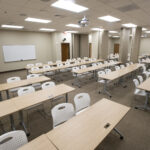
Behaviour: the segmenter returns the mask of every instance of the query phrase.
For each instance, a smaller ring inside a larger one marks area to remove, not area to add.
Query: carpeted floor
[[[122,140],[119,139],[118,135],[112,131],[96,149],[97,150],[150,150],[150,112],[146,111],[143,111],[134,109],[134,106],[144,104],[145,98],[146,97],[136,97],[136,100],[134,94],[134,86],[131,79],[130,80],[126,80],[125,84],[127,85],[127,88],[123,88],[122,86],[111,86],[109,90],[111,91],[112,96],[111,100],[125,105],[131,107],[131,109],[125,117],[117,126],[117,127],[123,134],[125,138]],[[52,120],[51,116],[47,116],[46,118],[43,118],[40,113],[36,111],[33,111],[29,113],[29,118],[28,125],[31,135],[28,137],[29,141],[41,135],[42,134],[52,130]],[[92,104],[105,97],[105,98],[109,98],[108,96],[101,94],[98,93],[99,89],[99,87],[98,83],[94,80],[84,80],[82,81],[87,83],[82,83],[82,87],[80,88],[73,86],[77,89],[76,90],[70,93],[69,96],[69,102],[73,104],[73,99],[76,94],[82,92],[86,92],[90,94],[91,100],[91,104]],[[15,76],[19,76],[23,79],[26,78],[26,71],[22,70],[23,71],[18,71],[5,73],[1,73],[0,76],[0,83],[1,83],[5,82],[8,77]],[[64,81],[55,84],[57,84],[64,83],[68,85],[72,86],[73,79],[71,74],[67,73],[64,77]],[[65,97],[59,101],[55,102],[51,105],[52,104],[48,101],[45,105],[45,109],[47,113],[50,113],[50,109],[55,105],[62,102],[65,102]],[[9,121],[7,117],[5,117],[0,120],[3,122],[6,131],[10,131],[10,125]],[[14,114],[16,127],[18,129],[22,129],[20,125],[18,123],[18,113]],[[25,119],[26,121],[26,114],[24,114]],[[0,131],[0,134],[2,134],[2,131]]]

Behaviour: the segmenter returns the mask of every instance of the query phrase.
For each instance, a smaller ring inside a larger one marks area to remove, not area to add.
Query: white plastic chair
[[[87,93],[81,93],[77,94],[74,98],[75,107],[76,111],[76,115],[77,115],[86,110],[86,108],[90,106],[91,99],[90,98],[89,94]]]
[[[7,78],[7,83],[11,83],[16,82],[21,80],[21,78],[19,77],[9,77],[11,78]],[[13,92],[11,93],[16,92],[17,92],[20,87],[18,88],[14,88],[9,90],[9,92]]]
[[[95,63],[93,63],[92,66],[94,67],[95,66],[96,68],[97,64]]]
[[[38,63],[36,63],[35,66],[40,67],[42,66],[42,63],[40,62]]]
[[[51,88],[49,87],[54,87],[55,86],[55,82],[49,81],[51,82],[46,82],[42,84],[42,89]]]
[[[63,123],[73,117],[75,114],[74,108],[72,104],[70,103],[62,103],[60,104],[59,104],[52,108],[51,111],[52,116],[53,120],[53,128]]]
[[[108,61],[104,61],[104,64],[108,64]]]
[[[27,79],[35,78],[40,76],[40,74],[29,74],[28,76],[27,74]],[[35,83],[31,85],[36,89],[40,89],[41,87],[41,83]]]
[[[104,80],[99,77],[99,75],[105,75],[105,72],[103,71],[99,71],[97,72],[98,76],[98,81],[99,83],[103,83],[104,85],[105,81],[106,80]]]
[[[140,83],[140,85],[143,81],[143,77],[140,75],[137,76],[137,77]]]
[[[33,67],[32,66],[31,71],[38,71],[39,69],[39,67]]]
[[[124,65],[120,65],[121,70],[122,69],[126,67]]]
[[[45,73],[44,71],[44,75],[51,76],[55,74],[55,72],[54,71],[50,71],[50,70],[52,67],[48,65],[44,65],[43,68],[46,72]],[[48,71],[46,71],[46,70],[47,70]]]
[[[128,63],[126,63],[127,68],[130,64]]]
[[[97,65],[102,65],[103,63],[102,62],[98,62]]]
[[[115,69],[116,71],[121,69],[120,68],[119,66],[115,66]]]
[[[111,72],[111,69],[105,69],[105,73],[108,74]]]
[[[17,131],[12,131],[4,134],[0,136],[0,150],[16,150],[22,146],[28,143],[28,141],[26,135],[24,131],[19,130]]]
[[[27,68],[31,68],[34,67],[34,64],[27,64],[26,66]]]
[[[81,65],[80,68],[83,69],[87,68],[87,66],[85,65]]]
[[[134,64],[132,63],[134,62],[130,62],[130,65]]]
[[[139,81],[137,79],[133,79],[134,85],[135,85],[135,89],[134,94],[137,95],[142,96],[146,96],[146,92],[143,90],[141,90],[137,88],[139,84]]]
[[[19,89],[17,93],[18,93],[18,97],[19,96],[25,95],[30,93],[35,92],[35,91],[34,87],[30,86],[26,86],[28,87],[23,87]]]

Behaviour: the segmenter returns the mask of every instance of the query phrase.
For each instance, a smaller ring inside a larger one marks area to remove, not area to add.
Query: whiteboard
[[[3,46],[3,49],[4,61],[7,62],[19,61],[30,60],[36,59],[36,57],[35,46],[33,45],[5,45],[7,46]]]

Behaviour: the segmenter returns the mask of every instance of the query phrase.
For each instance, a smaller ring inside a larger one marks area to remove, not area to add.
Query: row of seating
[[[58,127],[56,126],[60,125],[70,119],[74,116],[79,114],[87,109],[90,105],[91,100],[89,94],[87,93],[78,93],[74,98],[75,110],[73,104],[69,103],[63,103],[59,104],[52,108],[51,112],[53,121],[53,128]],[[28,140],[24,131],[19,130],[17,131],[13,131],[6,133],[5,134],[0,136],[0,149],[5,150],[15,150],[22,146],[28,142]]]

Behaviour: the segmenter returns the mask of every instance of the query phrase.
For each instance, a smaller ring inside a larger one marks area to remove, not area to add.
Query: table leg
[[[148,105],[149,97],[149,93],[147,91],[146,94],[145,104],[140,106],[135,106],[135,109],[146,110],[150,110],[150,107]]]
[[[0,91],[0,101],[2,101],[2,93]]]
[[[9,99],[10,98],[9,93],[8,89],[7,91],[6,89],[6,94],[7,98],[5,99]]]
[[[24,122],[23,117],[23,112],[21,111],[19,111],[19,113],[21,121],[20,123],[23,127],[28,137],[30,134]]]
[[[118,129],[114,128],[114,130],[118,135],[119,133],[120,139],[123,139],[124,138],[120,131]]]
[[[0,126],[3,132],[5,133],[4,127],[1,121],[0,122]]]
[[[66,93],[66,103],[68,103],[68,93]]]
[[[12,130],[15,130],[14,119],[13,120],[13,115],[8,116],[10,117],[11,127]]]

